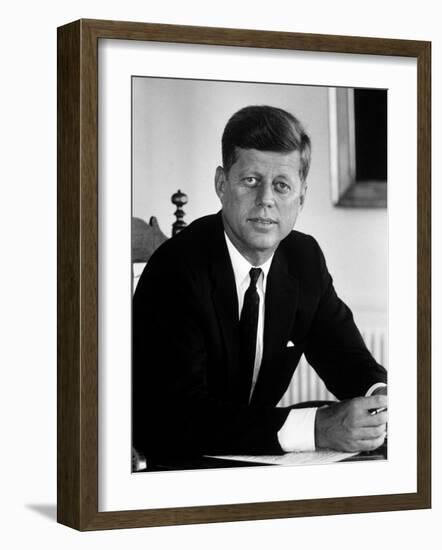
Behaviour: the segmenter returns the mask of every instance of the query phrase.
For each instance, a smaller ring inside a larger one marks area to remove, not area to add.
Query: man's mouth
[[[270,218],[256,217],[252,218],[248,218],[248,221],[251,222],[260,224],[265,225],[270,225],[279,223],[277,221]]]

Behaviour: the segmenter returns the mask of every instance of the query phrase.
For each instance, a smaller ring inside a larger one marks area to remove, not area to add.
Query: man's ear
[[[226,184],[226,175],[224,170],[223,167],[219,166],[216,168],[215,179],[215,187],[216,193],[220,200],[222,202]]]
[[[305,201],[307,189],[307,185],[305,182],[302,186],[300,196],[300,205],[301,209],[303,208]]]

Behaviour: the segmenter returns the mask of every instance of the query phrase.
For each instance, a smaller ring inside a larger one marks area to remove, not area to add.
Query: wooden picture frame
[[[198,27],[95,20],[80,20],[58,28],[58,386],[58,460],[58,522],[83,531],[90,530],[230,521],[426,508],[431,506],[431,467],[430,306],[431,292],[430,269],[430,170],[431,164],[430,89],[431,46],[429,42]],[[100,39],[148,41],[319,52],[411,57],[417,59],[417,139],[418,184],[417,203],[418,228],[417,243],[418,272],[417,339],[417,491],[412,493],[248,503],[101,512],[98,507],[98,266],[98,43]]]

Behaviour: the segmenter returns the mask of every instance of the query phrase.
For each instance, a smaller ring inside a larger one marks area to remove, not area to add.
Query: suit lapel
[[[237,382],[239,363],[239,332],[238,303],[235,280],[233,270],[224,237],[222,220],[221,215],[217,215],[219,221],[211,251],[212,256],[211,267],[211,275],[213,286],[212,298],[221,329],[226,351],[229,389],[233,390],[237,387]]]
[[[260,393],[269,391],[269,384],[278,379],[278,367],[270,358],[278,357],[285,348],[293,325],[298,304],[299,281],[289,272],[287,260],[279,247],[275,254],[268,276],[266,291],[265,306],[264,339],[263,357],[258,378],[253,395],[253,401],[259,398]]]

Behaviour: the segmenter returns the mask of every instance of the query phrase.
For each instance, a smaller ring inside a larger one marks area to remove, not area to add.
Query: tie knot
[[[250,278],[250,286],[256,287],[256,282],[257,284],[258,279],[262,272],[261,268],[251,268],[249,272]]]

